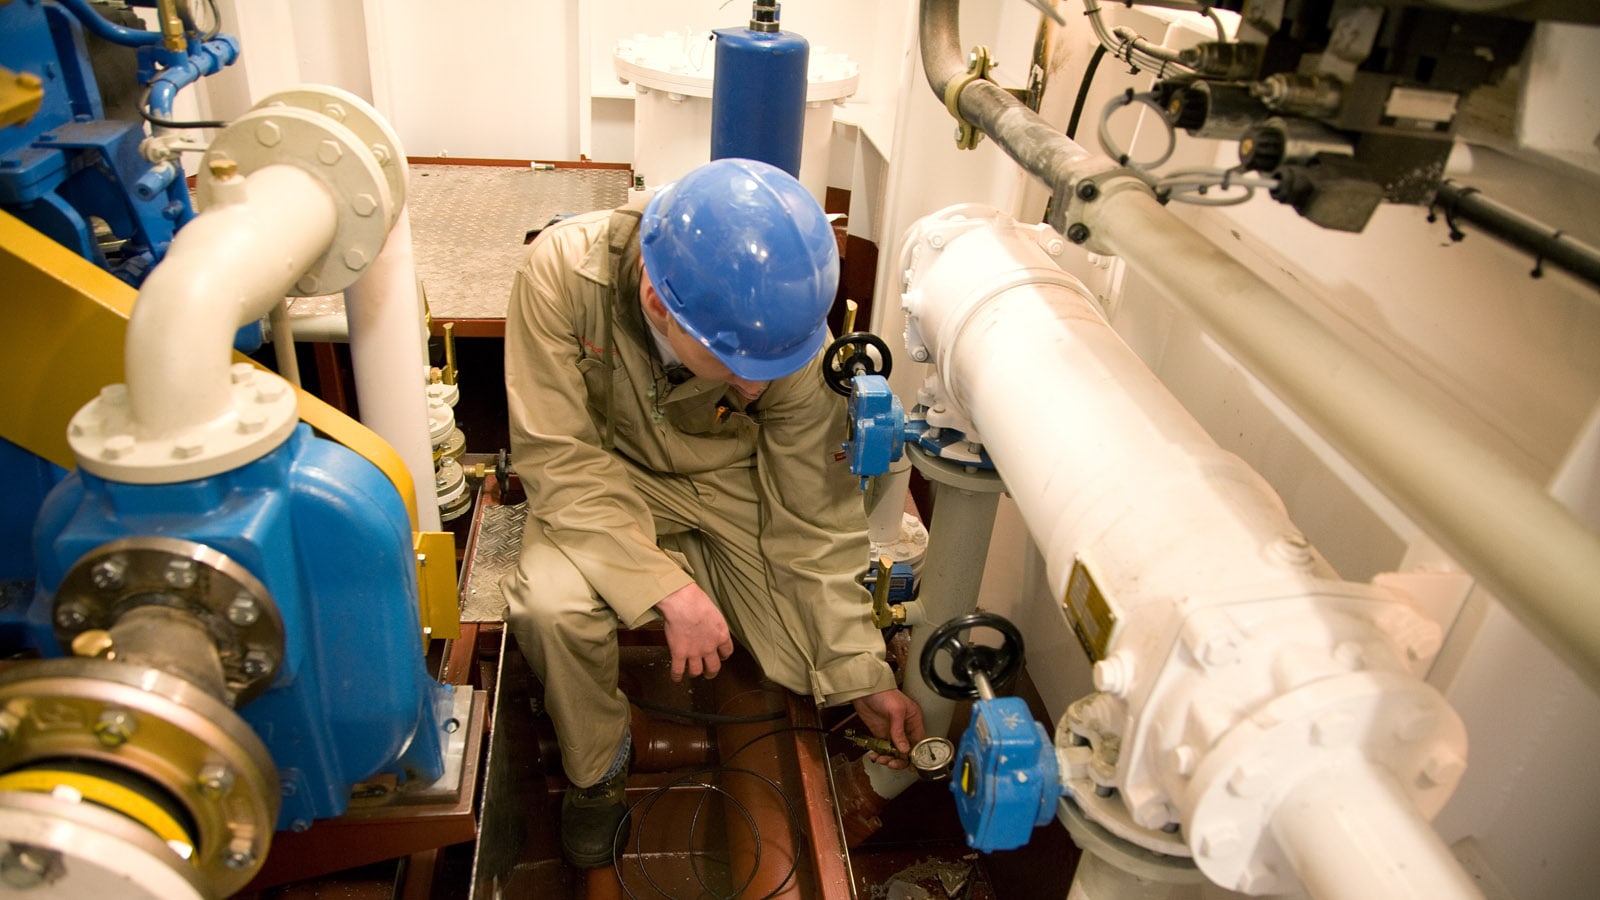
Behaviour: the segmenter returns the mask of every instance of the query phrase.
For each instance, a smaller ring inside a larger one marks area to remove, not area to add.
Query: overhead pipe
[[[1006,153],[1051,188],[1055,198],[1051,226],[1066,234],[1073,225],[1089,250],[1121,257],[1195,317],[1205,332],[1287,404],[1466,569],[1480,579],[1525,625],[1594,687],[1600,688],[1600,603],[1595,603],[1595,585],[1600,584],[1600,536],[1529,478],[1389,378],[1254,273],[1160,206],[1146,185],[1134,178],[1113,176],[1100,183],[1092,201],[1076,196],[1072,187],[1086,175],[1110,173],[1115,166],[1090,154],[995,84],[979,79],[965,83],[955,101],[961,116],[994,139]],[[952,81],[966,72],[958,34],[959,0],[923,0],[919,33],[924,67],[930,85],[941,100]]]

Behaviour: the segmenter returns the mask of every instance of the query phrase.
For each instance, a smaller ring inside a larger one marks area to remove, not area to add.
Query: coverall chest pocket
[[[605,360],[597,357],[585,357],[577,361],[576,366],[585,383],[587,408],[597,422],[609,417],[611,411],[603,407],[609,399],[614,402],[614,396],[608,394],[608,387],[615,375]]]

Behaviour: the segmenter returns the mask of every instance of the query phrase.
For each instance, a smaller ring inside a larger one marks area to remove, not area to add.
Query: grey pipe
[[[1093,155],[993,82],[974,80],[962,90],[956,104],[963,118],[990,136],[1005,153],[1058,194],[1066,189],[1084,160]],[[966,74],[968,64],[957,33],[959,0],[923,0],[919,29],[924,71],[936,97],[943,103],[948,84]]]
[[[1600,537],[1541,487],[1404,390],[1255,274],[1161,207],[1141,181],[1125,177],[1104,186],[1082,211],[1091,250],[1121,256],[1196,317],[1207,333],[1289,405],[1470,572],[1481,579],[1509,609],[1595,688],[1600,682]],[[963,89],[956,105],[964,117],[994,139],[1011,157],[1055,191],[1056,229],[1063,230],[1073,179],[1109,169],[997,86],[976,80]],[[959,0],[923,0],[919,33],[928,81],[942,102],[947,84],[966,73],[958,35]]]

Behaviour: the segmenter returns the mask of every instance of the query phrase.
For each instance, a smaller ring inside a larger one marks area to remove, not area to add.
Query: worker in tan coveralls
[[[618,630],[663,621],[674,677],[715,677],[737,638],[754,654],[768,679],[825,705],[852,703],[866,727],[904,751],[924,736],[920,708],[897,688],[865,591],[855,580],[869,556],[862,496],[840,449],[846,436],[845,403],[825,386],[819,367],[840,266],[832,230],[814,199],[793,177],[765,163],[724,158],[615,211],[579,215],[547,227],[533,243],[514,281],[506,325],[506,369],[513,463],[528,490],[528,514],[518,571],[505,579],[509,625],[542,683],[570,785],[561,807],[563,853],[574,866],[605,866],[628,832],[624,791],[630,747],[628,701],[618,687]]]

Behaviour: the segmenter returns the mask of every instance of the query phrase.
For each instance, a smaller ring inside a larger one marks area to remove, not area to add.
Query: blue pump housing
[[[710,159],[745,158],[767,162],[798,178],[800,171],[810,44],[801,35],[780,31],[760,32],[745,28],[716,30]]]
[[[969,846],[984,852],[1015,849],[1027,843],[1034,828],[1047,824],[1054,816],[1062,792],[1054,750],[1043,726],[1032,718],[1025,702],[1016,696],[975,701],[971,723],[963,734],[958,750],[957,774],[950,785]]]
[[[0,3],[0,67],[38,78],[43,94],[40,108],[29,120],[0,129],[0,208],[135,287],[166,253],[176,230],[195,216],[180,161],[149,163],[139,151],[146,134],[143,122],[108,119],[89,53],[91,39],[138,49],[139,71],[126,74],[152,86],[152,97],[170,99],[175,89],[233,63],[239,55],[238,41],[228,35],[192,42],[186,50],[166,51],[157,46],[161,34],[110,24],[85,0],[63,0],[59,3]],[[109,258],[96,231],[101,226],[119,241],[120,248]]]
[[[39,590],[27,616],[38,646],[48,654],[59,654],[50,625],[50,598],[76,560],[107,542],[136,535],[179,538],[211,546],[247,568],[270,592],[282,618],[285,642],[284,660],[269,691],[237,711],[262,739],[279,770],[283,796],[279,827],[302,830],[314,820],[344,813],[353,784],[380,773],[432,782],[443,774],[442,729],[450,714],[451,689],[428,677],[423,660],[414,551],[408,516],[397,490],[373,464],[345,447],[316,437],[301,423],[284,444],[255,462],[216,476],[168,485],[136,485],[109,481],[81,471],[71,473],[46,497],[34,535]]]

